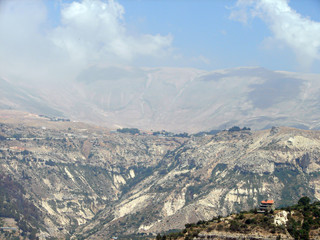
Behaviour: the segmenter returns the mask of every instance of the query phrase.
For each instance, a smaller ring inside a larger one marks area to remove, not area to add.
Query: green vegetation
[[[291,213],[288,218],[287,229],[291,236],[292,236],[296,239],[309,239],[310,235],[312,231],[320,228],[320,202],[316,202],[310,205],[310,199],[307,197],[303,197],[298,201],[298,205],[290,206],[292,207],[283,208]]]
[[[222,131],[220,130],[213,130],[209,131],[205,131],[199,132],[195,134],[193,134],[193,136],[198,137],[206,135],[215,135],[220,132]]]
[[[174,134],[170,132],[168,132],[164,130],[160,131],[156,131],[152,133],[152,135],[157,136],[163,136],[170,137],[174,136]]]
[[[184,133],[175,134],[174,137],[190,138],[188,137],[190,137],[188,133],[184,132]]]
[[[22,134],[18,133],[16,133],[12,135],[12,138],[15,138],[16,140],[20,140],[18,139],[22,138]]]
[[[269,213],[257,213],[256,209],[248,212],[243,212],[229,216],[230,217],[223,218],[219,216],[214,218],[209,221],[199,221],[196,223],[190,223],[185,225],[185,229],[172,233],[162,235],[158,234],[156,239],[192,239],[202,233],[207,233],[215,231],[215,235],[219,231],[233,233],[251,234],[259,232],[266,234],[267,233],[275,235],[279,239],[281,238],[281,234],[285,236],[288,232],[294,239],[301,240],[307,240],[320,229],[320,202],[315,202],[310,205],[310,198],[305,196],[305,197],[300,198],[297,205],[292,206],[279,209]],[[278,226],[274,224],[274,215],[284,210],[288,212],[288,220],[286,224]]]
[[[228,132],[232,132],[243,131],[247,131],[251,130],[251,129],[247,127],[243,127],[241,130],[241,128],[237,126],[234,126],[228,130]]]
[[[120,129],[117,129],[117,132],[124,133],[129,133],[133,135],[138,134],[140,134],[140,130],[136,128],[124,128]]]
[[[176,137],[189,138],[190,137],[188,133],[184,132],[184,133],[173,134],[175,133],[164,131],[166,130],[161,130],[163,131],[159,131],[153,132],[154,137],[155,136],[161,136],[172,137]]]

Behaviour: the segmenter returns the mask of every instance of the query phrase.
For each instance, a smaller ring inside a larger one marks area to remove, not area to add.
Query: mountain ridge
[[[58,83],[44,81],[40,84],[32,84],[33,89],[26,83],[12,79],[1,80],[11,87],[4,88],[0,98],[0,109],[8,108],[56,117],[63,117],[78,121],[83,121],[112,128],[127,127],[137,127],[143,129],[196,132],[214,129],[225,129],[237,125],[245,125],[255,129],[269,128],[273,125],[297,127],[307,129],[319,129],[318,119],[320,114],[318,110],[320,86],[318,81],[320,74],[313,74],[293,73],[281,71],[272,71],[259,67],[245,67],[212,71],[207,71],[196,69],[156,68],[112,67],[95,65],[88,68],[79,74],[73,79],[62,80]],[[24,100],[18,95],[22,91]]]

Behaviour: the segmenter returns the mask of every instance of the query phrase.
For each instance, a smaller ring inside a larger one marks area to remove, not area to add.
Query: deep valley
[[[277,206],[286,206],[294,203],[302,196],[308,196],[313,200],[320,200],[320,132],[283,127],[257,131],[244,130],[240,131],[223,131],[214,135],[182,137],[164,137],[145,134],[139,135],[111,132],[107,129],[77,122],[54,122],[36,115],[21,114],[15,118],[1,118],[0,149],[1,179],[7,179],[1,188],[6,197],[0,203],[15,206],[20,202],[31,207],[32,212],[24,212],[22,207],[15,209],[10,213],[1,212],[1,217],[15,218],[15,224],[3,225],[9,227],[16,226],[18,232],[28,236],[36,235],[42,239],[53,237],[60,239],[100,239],[114,236],[121,237],[132,235],[141,236],[183,228],[186,223],[208,220],[215,216],[225,216],[231,213],[253,208],[263,199],[274,199]],[[20,221],[25,222],[26,227],[22,230]],[[19,191],[10,191],[11,186],[15,186]]]

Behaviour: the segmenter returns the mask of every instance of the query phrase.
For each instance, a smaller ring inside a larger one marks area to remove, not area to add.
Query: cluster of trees
[[[199,132],[195,134],[194,135],[194,136],[199,137],[205,135],[214,135],[220,132],[221,132],[221,130],[217,130],[213,129],[214,130],[206,131]]]
[[[152,135],[157,136],[161,135],[164,136],[170,136],[170,137],[174,135],[173,133],[165,131],[166,130],[161,130],[163,131],[156,131],[152,133]]]
[[[179,137],[188,138],[190,137],[188,133],[185,132],[181,133],[175,134],[171,132],[168,132],[164,130],[160,131],[162,132],[159,131],[153,132],[153,135],[158,136],[160,135],[168,137]]]
[[[140,130],[136,128],[124,128],[120,129],[117,129],[117,132],[124,133],[129,133],[133,135],[138,134],[140,134]]]
[[[172,136],[177,137],[189,138],[190,137],[188,133],[184,132],[184,133],[175,134]]]
[[[161,130],[163,131],[156,131],[152,133],[155,136],[177,137],[189,138],[190,136],[187,132],[175,134],[174,133],[165,131],[166,130]],[[133,135],[138,134],[140,134],[140,130],[136,128],[123,128],[121,129],[117,129],[117,132],[124,133],[129,133]],[[205,131],[194,134],[192,135],[197,137],[199,136],[208,135],[214,135],[222,131],[220,130],[213,130],[209,131]],[[246,127],[241,128],[237,126],[233,126],[227,131],[229,132],[246,131],[250,131],[251,129],[252,128]]]
[[[252,128],[244,127],[241,129],[241,128],[237,126],[234,126],[227,131],[229,132],[244,131],[250,131],[251,129]]]
[[[152,133],[155,136],[159,136],[176,137],[181,137],[188,138],[190,137],[188,133],[184,132],[185,133],[180,133],[176,134],[163,130],[161,131],[156,131]],[[117,132],[124,133],[128,133],[133,135],[138,134],[140,134],[140,130],[136,128],[124,128],[120,129],[117,129]]]
[[[310,204],[311,201],[309,197],[302,197],[298,202],[298,204],[291,207],[286,208],[287,211],[294,211],[300,213],[302,216],[298,219],[293,218],[289,214],[287,225],[287,229],[290,234],[296,239],[304,239],[308,240],[309,238],[310,230],[320,228],[320,202],[316,202],[312,204]]]
[[[22,134],[20,133],[16,133],[12,135],[12,138],[14,138],[18,140],[21,138],[22,138]]]
[[[242,212],[237,214],[235,218],[231,220],[229,224],[225,224],[220,221],[220,217],[216,217],[209,221],[198,221],[198,223],[185,224],[185,229],[179,232],[172,233],[165,235],[158,234],[157,238],[158,240],[169,239],[175,239],[183,237],[186,239],[192,239],[197,236],[199,232],[205,231],[209,232],[215,229],[219,231],[223,230],[233,232],[248,233],[258,227],[275,234],[284,233],[289,232],[294,239],[301,239],[308,240],[310,237],[310,230],[320,229],[320,202],[309,203],[311,202],[309,197],[301,197],[297,205],[289,206],[281,209],[291,212],[294,211],[294,215],[288,214],[288,221],[286,225],[280,226],[276,226],[273,224],[274,212],[267,212],[264,214],[259,214],[256,210],[252,210],[249,212]],[[277,239],[281,238],[279,234]]]

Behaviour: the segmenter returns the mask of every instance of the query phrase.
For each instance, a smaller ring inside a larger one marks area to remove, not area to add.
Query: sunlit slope
[[[104,236],[124,235],[142,233],[155,233],[172,229],[183,228],[185,223],[211,219],[212,217],[255,207],[262,200],[268,198],[275,200],[277,206],[284,206],[294,203],[302,196],[308,195],[312,200],[320,199],[319,157],[320,153],[320,131],[309,131],[290,128],[276,128],[260,131],[240,131],[234,132],[224,131],[212,136],[184,138],[111,133],[106,129],[79,123],[50,121],[33,115],[28,115],[16,123],[22,115],[16,115],[15,120],[9,121],[7,113],[1,118],[0,147],[0,174],[19,184],[25,193],[23,197],[40,211],[41,225],[39,232],[45,237],[54,236],[60,238],[71,235],[76,239],[87,237],[91,239],[99,239]],[[35,227],[31,221],[28,226]]]

